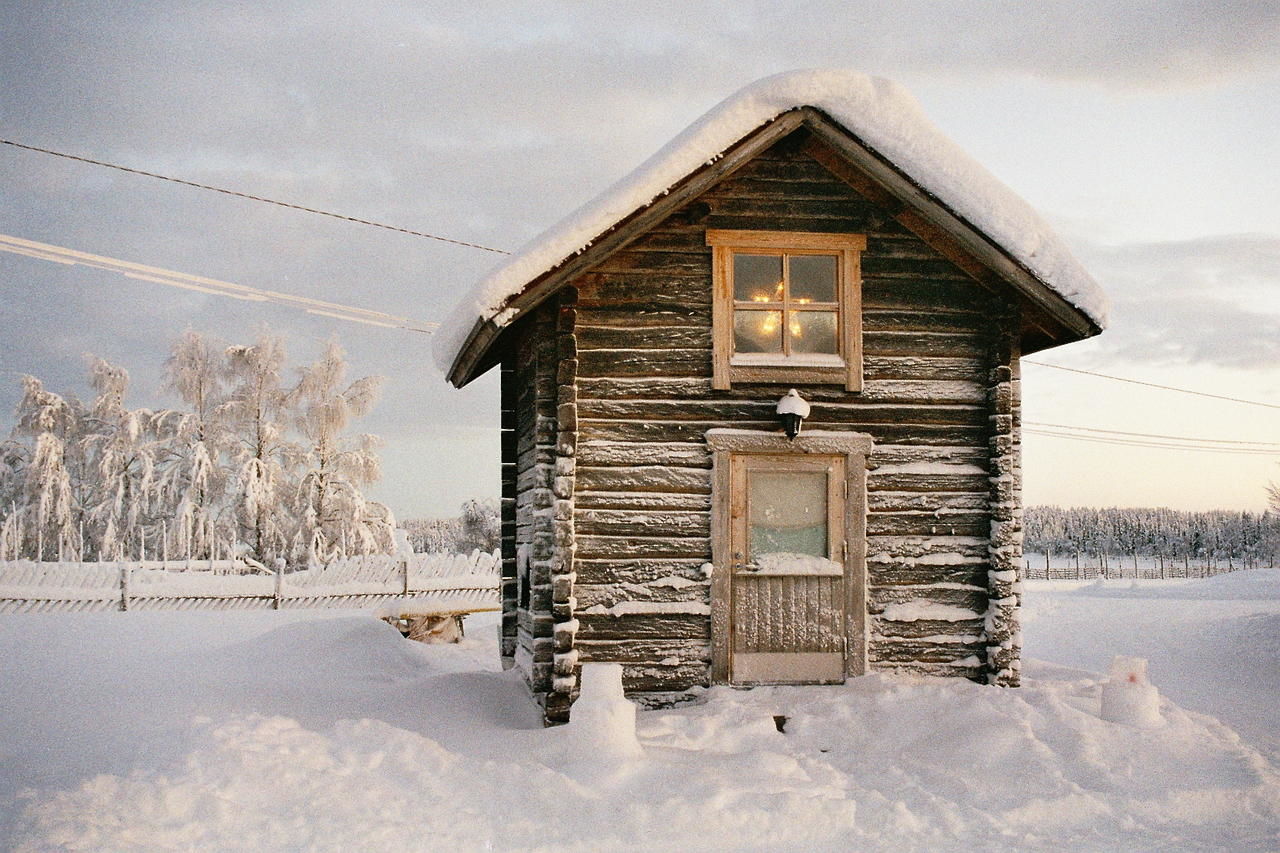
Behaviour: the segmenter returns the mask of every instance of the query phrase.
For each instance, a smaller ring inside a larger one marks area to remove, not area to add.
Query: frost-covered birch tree
[[[287,435],[288,395],[281,381],[286,357],[283,339],[263,332],[253,345],[228,347],[225,352],[226,367],[230,388],[220,413],[229,437],[227,451],[234,479],[229,491],[235,510],[239,540],[252,558],[269,565],[286,553],[290,531],[288,508],[281,505],[281,498],[296,492],[293,474],[300,451]]]
[[[86,476],[87,515],[92,531],[87,550],[100,560],[118,560],[141,556],[145,541],[157,542],[159,537],[153,529],[155,455],[158,447],[154,431],[155,414],[146,409],[130,410],[124,403],[130,376],[125,369],[99,358],[90,363],[90,382],[96,395],[86,418],[87,427],[82,441],[85,457],[92,469],[92,476]]]
[[[14,483],[17,499],[12,499],[10,516],[17,518],[12,523],[6,518],[6,545],[18,554],[44,560],[79,559],[78,517],[79,507],[75,500],[67,456],[76,454],[83,413],[79,402],[48,391],[36,377],[26,376],[22,379],[23,395],[18,405],[15,435],[29,437],[35,444],[21,461],[15,447],[5,455],[21,465],[21,481]]]
[[[172,524],[172,541],[175,551],[194,559],[215,558],[218,548],[227,549],[233,540],[232,526],[219,504],[227,479],[225,471],[217,465],[224,436],[217,414],[225,392],[221,345],[196,332],[187,329],[174,344],[166,364],[166,383],[191,409],[181,412],[160,413],[157,420],[168,433],[168,449],[160,478],[161,494],[170,509]]]
[[[394,551],[394,520],[387,507],[365,500],[360,487],[375,481],[381,474],[376,450],[381,441],[374,435],[346,436],[349,422],[368,413],[375,402],[383,379],[377,376],[364,377],[346,385],[347,365],[343,348],[331,341],[318,361],[301,370],[300,380],[291,396],[295,409],[296,426],[303,439],[303,466],[297,492],[298,529],[294,539],[294,560],[327,561],[343,555],[366,553],[390,553]]]

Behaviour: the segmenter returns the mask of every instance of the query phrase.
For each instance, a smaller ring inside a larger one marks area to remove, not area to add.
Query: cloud
[[[1113,247],[1083,246],[1079,255],[1112,298],[1112,324],[1099,342],[1098,356],[1161,364],[1205,363],[1228,367],[1274,370],[1280,357],[1280,235],[1229,235],[1172,242],[1148,242]]]

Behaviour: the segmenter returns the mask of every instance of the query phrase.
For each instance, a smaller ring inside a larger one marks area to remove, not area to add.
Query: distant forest
[[[1145,558],[1161,567],[1167,563],[1172,567],[1194,564],[1226,568],[1274,567],[1280,559],[1280,514],[1270,511],[1259,513],[1228,511],[1189,512],[1160,508],[1063,508],[1055,506],[1028,506],[1024,516],[1024,553],[1042,555],[1032,561],[1042,561],[1046,553],[1054,566],[1086,562],[1119,565],[1123,558],[1130,567],[1137,558]]]

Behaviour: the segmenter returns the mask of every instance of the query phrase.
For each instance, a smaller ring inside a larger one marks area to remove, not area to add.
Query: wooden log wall
[[[503,443],[503,472],[514,471],[513,536],[503,539],[504,572],[507,560],[514,562],[514,596],[508,597],[504,589],[503,651],[511,645],[511,663],[521,671],[535,696],[544,702],[552,687],[554,654],[553,571],[556,567],[556,533],[554,524],[556,443],[558,436],[556,402],[557,354],[557,313],[554,305],[544,305],[514,328],[510,357],[503,362],[502,409],[512,413],[513,441]],[[513,638],[507,639],[508,622],[514,622]]]
[[[992,573],[993,452],[1004,461],[1008,441],[994,438],[993,425],[1004,425],[1005,392],[992,385],[993,336],[1002,330],[1003,302],[786,140],[576,281],[577,425],[575,502],[577,647],[582,658],[624,662],[627,690],[663,698],[707,681],[709,645],[710,469],[704,434],[711,427],[777,430],[774,405],[786,386],[742,384],[722,393],[711,389],[711,253],[705,242],[706,227],[866,233],[870,242],[862,258],[865,391],[850,395],[837,386],[796,385],[814,407],[805,428],[857,430],[874,436],[868,483],[868,594],[870,667],[983,679],[986,674],[986,617]],[[922,601],[937,605],[935,620],[914,605]]]
[[[1021,323],[1014,312],[1006,312],[1000,325],[1000,333],[993,343],[993,363],[989,390],[992,428],[990,440],[991,472],[991,537],[989,546],[990,566],[988,576],[989,605],[985,624],[987,641],[987,678],[989,683],[1004,686],[1017,686],[1020,682],[1020,618],[1023,527],[1021,493],[1021,382],[1017,330]]]

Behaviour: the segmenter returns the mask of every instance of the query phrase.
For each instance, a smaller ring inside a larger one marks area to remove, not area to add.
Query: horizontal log
[[[712,301],[711,270],[711,252],[704,245],[698,253],[644,253],[644,256],[684,259],[682,263],[702,266],[703,276],[671,275],[659,270],[642,270],[634,272],[614,272],[594,274],[578,284],[578,305],[579,309],[627,305],[641,305],[651,302],[675,302],[691,305],[710,305]]]
[[[887,621],[871,613],[869,617],[869,636],[881,639],[899,639],[906,640],[917,639],[938,635],[982,635],[984,630],[982,618],[961,621],[923,620],[909,622]]]
[[[704,222],[709,229],[739,230],[775,230],[823,233],[835,233],[866,232],[865,224],[844,216],[825,216],[761,214],[746,213],[740,214],[721,214],[713,211]]]
[[[596,419],[579,421],[579,437],[583,440],[607,440],[629,442],[655,441],[684,443],[705,440],[705,432],[714,427],[720,427],[781,432],[775,415],[766,420],[727,423],[722,421],[621,421]],[[986,444],[988,426],[967,425],[887,423],[873,424],[852,421],[848,423],[834,423],[824,419],[814,418],[804,424],[806,429],[832,429],[869,433],[874,443],[931,445]]]
[[[657,557],[682,558],[707,562],[711,557],[710,539],[705,537],[656,537],[579,535],[577,539],[576,555],[584,559],[593,558],[623,559],[634,557],[642,558]]]
[[[614,376],[669,376],[692,377],[711,376],[711,353],[709,349],[673,349],[659,350],[589,349],[579,352],[579,376],[583,378]]]
[[[640,558],[620,559],[616,557],[593,558],[589,557],[584,558],[580,549],[575,564],[579,583],[616,583],[649,584],[664,578],[677,577],[699,582],[705,579],[702,568],[710,556],[693,558]]]
[[[980,384],[987,382],[988,366],[984,354],[961,357],[942,356],[890,355],[863,352],[863,382],[916,380],[931,381],[968,381]]]
[[[586,640],[580,638],[575,645],[583,662],[606,662],[646,664],[657,664],[668,659],[678,663],[707,663],[710,655],[709,643],[701,639]]]
[[[623,689],[629,692],[670,692],[686,690],[694,686],[706,685],[708,681],[708,665],[700,662],[692,662],[671,666],[623,666]]]
[[[705,581],[682,586],[666,584],[646,585],[623,583],[589,584],[577,583],[574,588],[574,595],[578,603],[578,612],[597,605],[608,608],[623,602],[707,603],[709,590]]]
[[[634,327],[578,326],[579,343],[582,350],[599,349],[694,349],[709,350],[711,346],[711,331],[709,326],[638,326]]]
[[[980,644],[968,645],[935,643],[912,641],[884,641],[873,638],[868,645],[868,658],[871,663],[936,664],[947,664],[973,656],[981,660],[986,650]]]
[[[954,464],[971,464],[984,468],[989,458],[989,449],[985,443],[980,445],[968,446],[938,446],[894,445],[882,444],[875,447],[871,455],[872,463],[880,467],[924,462]]]
[[[868,608],[873,613],[881,612],[885,606],[917,600],[924,600],[938,604],[959,607],[982,613],[986,612],[988,596],[985,589],[974,589],[932,585],[921,586],[873,586],[868,589]]]
[[[925,310],[910,310],[900,309],[864,311],[862,316],[863,332],[883,332],[887,331],[910,332],[954,332],[976,334],[990,334],[990,322],[985,316],[974,312],[944,312]]]
[[[580,465],[597,466],[631,466],[654,465],[707,468],[711,466],[711,458],[705,442],[613,442],[597,440],[579,442],[577,457]]]
[[[929,492],[906,491],[869,491],[867,505],[871,512],[901,512],[906,511],[936,513],[941,519],[953,512],[971,513],[988,511],[989,494],[981,492]]]
[[[872,253],[864,253],[861,260],[862,273],[865,278],[908,277],[914,279],[946,280],[951,279],[968,280],[968,276],[958,267],[950,261],[938,256],[931,258],[904,258]]]
[[[950,562],[971,558],[987,559],[990,542],[986,536],[869,536],[867,540],[867,563],[897,564],[905,560],[943,560]]]
[[[597,536],[638,536],[710,537],[710,513],[694,511],[663,511],[645,512],[630,510],[615,510],[594,509],[575,512],[574,517],[575,530],[578,535]]]
[[[704,400],[579,400],[579,418],[657,421],[697,421],[718,422],[728,426],[747,421],[776,421],[777,398],[761,400],[722,399]],[[914,405],[903,405],[888,403],[867,403],[856,400],[851,402],[826,402],[814,410],[805,425],[829,423],[866,424],[898,424],[987,425],[988,413],[984,407],[963,403],[941,403]]]
[[[797,178],[780,175],[748,175],[736,176],[722,183],[704,197],[724,198],[755,198],[773,200],[793,198],[807,200],[830,200],[843,201],[857,198],[847,184],[831,180],[829,173],[825,175],[818,174]]]
[[[661,300],[636,305],[618,306],[614,305],[597,307],[583,306],[578,309],[578,322],[579,326],[635,328],[654,326],[683,326],[709,327],[711,320],[711,307],[707,305],[690,305]]]
[[[963,468],[954,474],[941,470],[934,472],[915,472],[874,468],[868,472],[867,487],[869,492],[885,491],[894,492],[958,492],[979,493],[990,488],[990,477],[985,474],[971,473]]]
[[[869,277],[864,273],[862,296],[863,310],[867,312],[882,310],[918,310],[925,309],[941,312],[975,312],[987,315],[993,313],[1000,303],[996,296],[970,280],[939,280],[928,278],[909,279],[905,280]]]
[[[881,513],[873,512],[868,514],[866,523],[868,535],[893,535],[900,536],[923,535],[971,536],[976,537],[988,535],[990,530],[990,517],[987,513],[967,514],[950,514],[940,517],[930,513]]]
[[[601,509],[635,511],[674,510],[709,510],[711,506],[711,496],[706,493],[693,494],[669,492],[584,491],[578,491],[575,495],[575,505],[578,510]]]
[[[909,561],[868,563],[867,582],[872,587],[884,588],[898,585],[913,586],[929,584],[952,583],[979,586],[986,582],[990,564],[984,560],[975,562],[952,564],[919,563]]]
[[[650,399],[679,401],[717,399],[760,400],[769,401],[781,396],[777,385],[738,383],[728,392],[712,391],[710,378],[668,377],[596,377],[579,379],[580,398],[605,401]],[[873,379],[865,382],[862,392],[851,393],[838,386],[814,386],[805,390],[803,396],[812,404],[839,403],[851,404],[858,403],[914,404],[951,403],[986,406],[988,390],[985,384],[974,380],[896,379]]]
[[[700,278],[709,278],[711,270],[711,248],[703,246],[701,251],[689,252],[660,251],[656,252],[630,248],[614,253],[592,268],[595,273],[609,274],[616,272],[642,272],[646,274],[660,274],[669,278],[684,275]],[[588,288],[579,284],[580,302],[582,291]]]
[[[848,195],[843,196],[785,195],[755,196],[730,191],[704,195],[703,200],[711,206],[711,218],[745,217],[775,219],[781,221],[797,219],[837,220],[842,223],[841,228],[850,232],[863,232],[882,223],[886,217],[882,211],[869,203]]]
[[[576,488],[583,491],[628,492],[672,492],[702,494],[709,494],[711,486],[710,470],[702,468],[690,468],[661,466],[603,467],[580,465],[576,474]]]
[[[620,616],[604,614],[578,614],[580,626],[577,638],[582,641],[605,640],[644,640],[649,639],[710,641],[710,616],[693,614],[639,614]]]
[[[863,349],[865,355],[932,356],[974,358],[984,358],[989,349],[989,338],[978,333],[898,331],[863,331]]]

